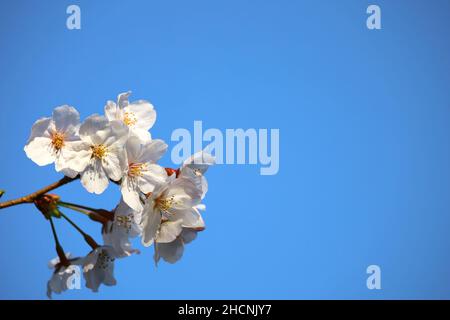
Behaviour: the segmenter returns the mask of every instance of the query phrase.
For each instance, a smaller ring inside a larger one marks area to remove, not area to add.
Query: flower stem
[[[55,243],[56,251],[62,265],[63,264],[65,266],[69,266],[70,264],[60,243],[58,238],[57,234],[52,217],[50,217],[49,220],[51,227]]]
[[[60,211],[61,216],[71,224],[83,237],[89,246],[91,246],[92,249],[96,249],[99,246],[92,237],[83,231],[79,226],[63,213],[61,212]]]
[[[51,184],[37,191],[23,197],[8,201],[0,203],[0,209],[3,209],[12,206],[25,203],[32,203],[34,200],[50,191],[73,181],[79,178],[79,176],[72,178],[65,176],[63,178],[58,181]]]
[[[111,212],[107,210],[101,209],[96,209],[82,205],[75,204],[67,202],[59,201],[58,200],[58,205],[59,205],[84,214],[88,216],[91,220],[98,222],[104,225],[109,221],[112,221],[114,218],[114,214]]]
[[[91,212],[91,211],[96,210],[87,207],[70,203],[59,201],[58,200],[58,205],[65,207],[70,209],[84,214],[89,216]]]

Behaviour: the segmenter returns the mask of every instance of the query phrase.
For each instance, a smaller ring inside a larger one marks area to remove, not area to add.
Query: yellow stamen
[[[159,198],[155,200],[155,206],[159,209],[164,212],[169,213],[169,211],[172,207],[176,203],[174,199],[174,195],[170,196],[172,197],[166,198]]]
[[[54,147],[56,151],[59,151],[64,145],[64,141],[65,137],[63,133],[55,132],[54,132],[51,137],[52,138],[52,142],[51,142],[53,147]]]
[[[101,159],[106,155],[107,151],[108,151],[106,146],[102,144],[98,145],[91,146],[92,153],[92,157],[99,159]]]
[[[121,226],[127,230],[128,233],[131,229],[133,219],[133,215],[131,214],[130,214],[126,216],[116,216],[116,219],[117,225]]]
[[[115,258],[111,257],[107,252],[106,250],[102,250],[99,254],[98,256],[97,265],[100,268],[104,270],[106,270],[113,261],[114,263]]]
[[[142,172],[146,170],[147,166],[146,163],[130,163],[129,166],[128,174],[131,178],[132,177],[142,176]]]
[[[132,126],[136,124],[137,122],[137,118],[133,112],[128,112],[128,111],[124,113],[124,115],[123,122],[128,126]]]

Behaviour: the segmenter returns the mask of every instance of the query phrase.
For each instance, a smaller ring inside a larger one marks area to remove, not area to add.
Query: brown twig
[[[63,178],[58,181],[51,184],[37,191],[23,197],[12,200],[7,201],[0,203],[0,209],[3,209],[12,206],[25,203],[31,203],[37,198],[52,190],[71,182],[79,178],[79,176],[72,178],[65,176]]]

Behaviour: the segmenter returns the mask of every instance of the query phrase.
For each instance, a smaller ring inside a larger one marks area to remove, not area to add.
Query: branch
[[[32,203],[34,200],[48,192],[57,188],[73,181],[79,178],[79,176],[72,178],[65,176],[63,178],[58,181],[51,184],[37,191],[23,197],[8,201],[0,203],[0,209],[3,209],[12,206],[25,203]]]

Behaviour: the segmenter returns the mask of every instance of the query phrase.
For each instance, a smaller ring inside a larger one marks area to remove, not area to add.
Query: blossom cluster
[[[35,122],[32,128],[30,137],[24,149],[28,157],[37,164],[42,166],[54,163],[56,170],[71,178],[79,178],[83,187],[90,193],[102,194],[111,182],[120,186],[121,199],[102,229],[103,245],[93,245],[91,252],[84,257],[71,259],[60,255],[49,264],[55,270],[47,286],[49,298],[52,292],[59,293],[67,289],[69,277],[73,274],[76,265],[81,268],[88,288],[96,292],[100,285],[116,285],[113,270],[115,259],[126,257],[140,251],[131,245],[131,238],[140,237],[142,244],[146,247],[154,245],[154,259],[156,264],[161,258],[170,263],[178,261],[182,256],[185,244],[190,242],[206,227],[200,212],[206,207],[201,203],[209,187],[203,173],[214,163],[214,157],[201,151],[186,159],[179,169],[164,168],[156,163],[166,152],[168,146],[162,140],[153,139],[149,131],[155,123],[156,113],[152,104],[143,100],[129,102],[130,92],[119,94],[116,102],[108,101],[104,108],[104,115],[95,114],[88,117],[81,123],[78,111],[73,107],[66,105],[55,108],[51,117],[42,118]]]

